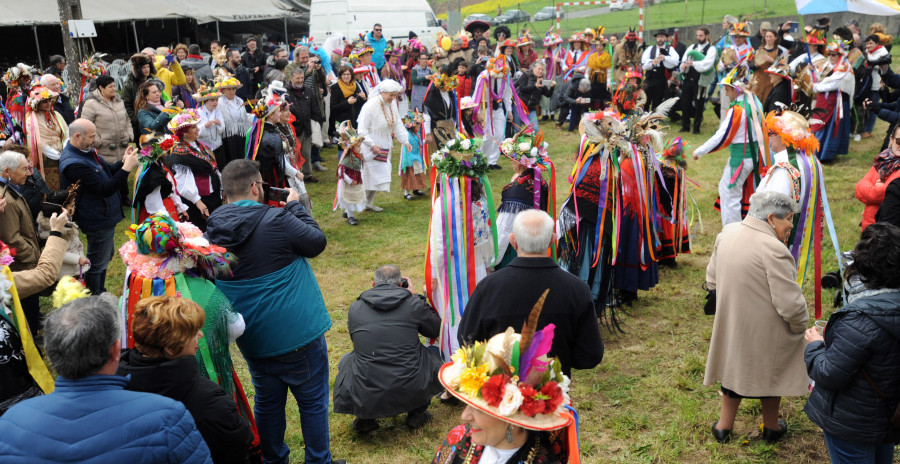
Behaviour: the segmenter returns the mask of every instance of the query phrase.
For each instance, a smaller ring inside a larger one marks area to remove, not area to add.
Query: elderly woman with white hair
[[[366,210],[378,212],[384,210],[373,203],[375,194],[380,191],[386,192],[390,191],[391,175],[391,155],[394,137],[409,150],[412,150],[396,101],[403,88],[397,81],[389,79],[381,82],[373,89],[367,101],[363,106],[357,119],[359,135],[364,138],[361,148],[361,153],[364,159],[362,170],[362,178],[366,196]]]
[[[706,283],[710,291],[715,291],[716,309],[704,381],[704,386],[721,382],[721,408],[719,420],[712,425],[712,434],[719,443],[730,441],[738,408],[742,398],[761,399],[763,420],[762,438],[769,442],[776,442],[787,432],[786,423],[778,419],[780,396],[799,396],[808,393],[808,378],[804,362],[804,335],[809,319],[805,301],[798,283],[795,261],[785,243],[793,226],[793,215],[799,211],[797,203],[784,194],[770,191],[756,193],[750,199],[750,210],[743,222],[727,224],[718,236],[707,268]]]

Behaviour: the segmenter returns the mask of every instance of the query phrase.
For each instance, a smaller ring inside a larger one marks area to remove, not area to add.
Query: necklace
[[[387,122],[391,132],[393,132],[394,122],[393,113],[392,108],[385,110],[385,103],[382,96],[381,106],[381,110]],[[390,105],[392,104],[387,104]]]

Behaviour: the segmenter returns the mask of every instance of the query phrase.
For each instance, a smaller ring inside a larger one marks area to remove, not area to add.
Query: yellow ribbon
[[[28,368],[30,374],[34,380],[45,394],[53,393],[54,387],[54,380],[36,347],[32,338],[20,301],[11,271],[8,266],[3,266],[2,271],[9,280],[13,284],[10,289],[12,297],[13,307],[13,313],[23,347]]]

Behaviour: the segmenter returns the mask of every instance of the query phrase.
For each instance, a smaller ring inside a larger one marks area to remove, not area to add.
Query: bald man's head
[[[554,230],[554,221],[546,212],[536,209],[521,211],[515,217],[513,224],[511,242],[514,242],[517,252],[521,255],[543,255],[549,246],[553,236]]]
[[[86,119],[75,119],[69,126],[70,143],[76,148],[83,151],[87,151],[94,145],[97,135],[95,125],[90,121]]]

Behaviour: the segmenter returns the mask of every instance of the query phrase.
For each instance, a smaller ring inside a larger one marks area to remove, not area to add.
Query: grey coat
[[[348,326],[354,349],[340,360],[334,387],[334,412],[351,414],[363,419],[373,419],[405,413],[424,405],[442,389],[437,376],[442,363],[438,354],[428,350],[419,342],[419,334],[429,338],[437,338],[440,330],[440,317],[421,295],[411,295],[407,289],[384,283],[364,292],[349,307]]]

